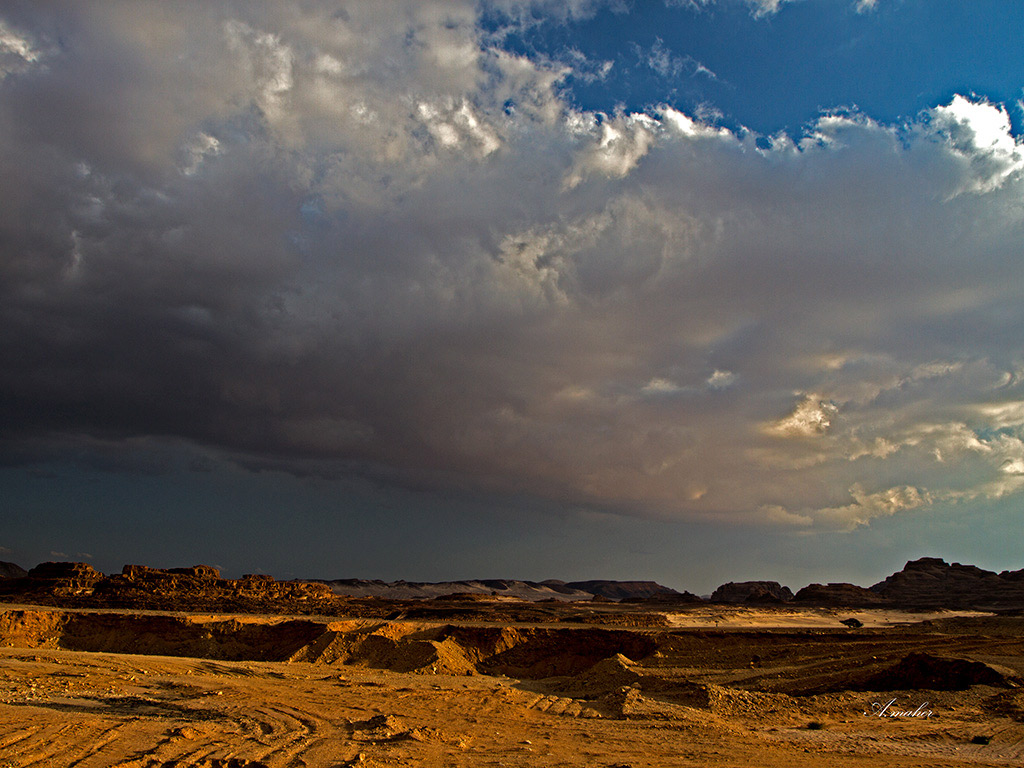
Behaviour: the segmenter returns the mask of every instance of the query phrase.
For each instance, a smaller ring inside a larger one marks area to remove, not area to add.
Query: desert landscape
[[[369,766],[687,766],[691,765],[898,766],[1018,765],[1024,757],[1024,618],[1016,608],[936,607],[919,585],[916,608],[883,597],[874,606],[814,605],[790,599],[771,603],[772,583],[725,584],[717,593],[747,599],[715,602],[672,591],[630,599],[536,600],[475,592],[411,599],[339,596],[325,583],[278,582],[266,576],[230,580],[203,566],[165,571],[132,565],[110,578],[74,563],[50,563],[1,581],[7,603],[0,610],[0,767],[77,766],[84,768],[258,768]],[[923,573],[937,587],[970,574],[991,582],[993,574],[923,558],[883,583],[919,581]],[[652,591],[648,583],[591,582],[605,589]]]
[[[0,25],[0,768],[671,768],[1024,766],[1024,344],[1024,1],[988,0],[106,0],[2,0]]]

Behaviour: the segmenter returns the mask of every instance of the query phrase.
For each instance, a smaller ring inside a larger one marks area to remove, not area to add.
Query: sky
[[[48,559],[82,560],[109,574],[128,562],[168,567],[201,563],[284,578],[470,579],[649,579],[704,595],[726,581],[773,579],[796,589],[813,582],[875,583],[918,556],[937,556],[994,570],[1019,569],[1024,475],[1024,46],[1024,5],[993,0],[462,0],[43,3],[12,0],[0,10],[0,558],[28,567]]]

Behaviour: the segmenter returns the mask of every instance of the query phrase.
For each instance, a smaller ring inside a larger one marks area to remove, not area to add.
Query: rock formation
[[[955,563],[951,565],[939,558],[925,557],[907,563],[903,569],[869,588],[876,594],[901,607],[926,608],[968,608],[991,609],[1019,608],[1024,606],[1024,571],[1005,571],[999,574],[970,565]]]
[[[897,690],[932,690],[963,691],[974,685],[986,685],[998,687],[1016,686],[1016,682],[1010,680],[1001,672],[982,662],[953,658],[941,658],[925,652],[916,652],[906,656],[894,666],[871,676],[859,684],[854,684],[853,689],[882,691]]]
[[[260,603],[295,603],[333,599],[334,595],[326,584],[299,582],[279,582],[267,575],[247,575],[235,580],[221,578],[218,570],[209,566],[198,565],[188,568],[160,569],[137,565],[125,565],[121,574],[108,577],[95,586],[94,597],[110,604],[153,607],[191,605],[198,607],[231,606],[245,606]]]
[[[711,596],[711,602],[729,603],[778,604],[792,601],[794,597],[790,589],[774,581],[748,581],[746,582],[730,582],[717,588]]]
[[[618,601],[628,598],[642,598],[682,596],[681,593],[652,581],[626,581],[590,580],[569,582],[564,585],[571,589],[580,590],[595,595]]]
[[[572,601],[588,600],[592,597],[591,593],[567,587],[564,582],[556,581],[535,582],[516,580],[494,579],[433,582],[386,581],[359,579],[337,579],[323,582],[331,588],[335,595],[347,597],[363,598],[372,597],[396,600],[429,600],[452,594],[498,595],[523,599],[537,602],[545,600]]]
[[[23,578],[28,575],[28,572],[20,566],[11,562],[0,561],[0,579],[13,578]]]
[[[91,592],[95,585],[104,575],[86,563],[58,562],[44,562],[31,569],[25,577],[5,580],[3,584],[3,590],[31,594],[48,594],[59,596],[87,594]]]
[[[886,598],[868,589],[849,583],[831,583],[824,585],[815,583],[800,589],[794,597],[794,602],[819,606],[858,607],[875,607],[887,604]]]
[[[323,584],[296,582],[279,582],[268,576],[248,575],[236,580],[222,579],[217,569],[202,565],[185,568],[161,569],[138,565],[125,565],[121,573],[107,577],[86,563],[48,562],[36,566],[23,578],[0,580],[0,594],[23,596],[39,602],[61,602],[73,597],[81,606],[102,606],[181,610],[195,609],[206,610],[222,609],[253,610],[262,607],[278,609],[290,608],[297,609],[305,605],[335,599],[331,589]]]
[[[514,597],[537,602],[548,600],[567,601],[590,601],[596,596],[615,601],[644,598],[664,598],[687,602],[688,593],[681,593],[652,581],[623,581],[601,580],[570,582],[551,580],[540,582],[498,579],[436,582],[410,582],[404,581],[386,582],[378,580],[342,579],[323,582],[329,585],[336,595],[351,597],[376,597],[395,600],[427,600],[455,594],[475,594]]]

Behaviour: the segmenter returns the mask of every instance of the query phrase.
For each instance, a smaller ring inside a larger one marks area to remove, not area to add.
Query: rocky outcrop
[[[793,601],[794,595],[790,589],[774,581],[749,581],[745,582],[730,582],[717,588],[711,596],[711,602],[730,603],[765,604],[779,604]]]
[[[33,601],[44,600],[48,598],[77,598],[91,595],[96,584],[104,578],[102,573],[85,563],[63,562],[46,562],[38,565],[21,577],[0,579],[0,595]]]
[[[263,575],[248,575],[238,579],[221,579],[218,569],[202,565],[185,568],[160,569],[137,565],[125,565],[121,573],[107,577],[86,563],[48,562],[36,566],[23,578],[0,580],[0,595],[40,602],[92,607],[105,606],[173,610],[231,610],[248,611],[264,609],[276,612],[287,610],[303,611],[305,607],[336,599],[328,586],[323,584],[299,582],[280,582]]]
[[[0,579],[17,578],[23,578],[28,575],[28,571],[16,564],[11,562],[0,561]]]
[[[104,578],[103,574],[86,563],[72,562],[44,562],[31,569],[23,579],[14,580],[13,586],[24,592],[33,593],[42,593],[63,596],[88,594],[92,592],[96,584]]]
[[[999,574],[970,565],[949,564],[939,558],[924,557],[907,563],[903,569],[869,588],[876,594],[901,607],[922,608],[949,608],[1012,609],[1024,607],[1024,578],[1021,571],[1005,571]]]
[[[425,600],[436,599],[454,594],[476,594],[495,597],[511,597],[537,602],[550,600],[563,601],[590,601],[597,597],[615,601],[646,598],[672,598],[684,601],[689,593],[681,593],[651,581],[623,581],[601,580],[570,582],[548,580],[541,582],[495,579],[437,582],[410,582],[404,581],[386,582],[378,580],[344,579],[324,582],[329,585],[336,595],[351,597],[375,597],[394,600]]]
[[[644,598],[681,596],[680,592],[652,581],[626,581],[591,580],[583,581],[568,582],[565,586],[569,588],[586,592],[592,595],[599,596],[618,601],[628,598]]]
[[[815,583],[807,586],[797,592],[794,598],[794,602],[808,605],[823,606],[858,607],[869,607],[882,606],[888,603],[886,598],[868,589],[849,583],[831,583],[824,585]]]
[[[248,608],[260,603],[293,604],[302,602],[331,600],[335,596],[326,584],[299,582],[280,582],[267,575],[247,575],[239,579],[222,579],[218,570],[209,566],[199,565],[188,568],[159,569],[138,565],[125,565],[121,574],[109,577],[96,585],[94,595],[97,599],[112,605],[159,608],[173,607],[220,608]]]
[[[870,677],[858,685],[850,686],[854,689],[878,691],[903,690],[930,690],[963,691],[974,685],[986,685],[998,687],[1009,687],[1017,684],[1003,673],[985,663],[963,659],[937,657],[927,653],[910,653],[894,666]]]
[[[436,582],[419,582],[354,579],[339,579],[325,582],[337,596],[360,598],[378,598],[394,600],[430,600],[453,594],[475,594],[518,598],[535,602],[547,600],[568,601],[590,600],[592,594],[569,588],[562,582],[549,581],[541,582],[495,579]]]

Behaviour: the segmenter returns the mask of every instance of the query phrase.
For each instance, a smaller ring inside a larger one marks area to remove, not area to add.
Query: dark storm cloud
[[[13,463],[71,455],[160,463],[186,445],[200,460],[331,474],[366,473],[398,483],[522,493],[649,514],[847,528],[911,508],[1017,492],[1024,474],[1020,328],[1021,152],[1002,108],[958,97],[903,126],[883,126],[859,115],[825,115],[803,137],[736,135],[666,109],[643,115],[595,115],[571,110],[558,96],[562,69],[489,47],[477,25],[475,3],[194,4],[185,12],[160,3],[134,3],[20,5],[2,17],[0,71],[0,404],[4,455]]]

